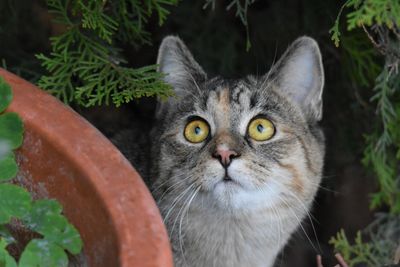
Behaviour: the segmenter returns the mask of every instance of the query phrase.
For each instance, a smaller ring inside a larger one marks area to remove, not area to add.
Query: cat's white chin
[[[244,210],[248,211],[265,209],[272,208],[280,204],[280,199],[279,195],[280,193],[279,188],[275,188],[273,184],[265,188],[262,187],[254,189],[250,189],[238,182],[234,181],[225,181],[221,179],[221,181],[217,183],[211,193],[213,197],[216,201],[218,206],[224,209]]]
[[[272,209],[282,204],[282,198],[281,194],[284,189],[282,184],[274,182],[260,183],[258,179],[249,174],[255,175],[254,171],[253,171],[246,166],[246,162],[242,160],[235,160],[230,165],[226,174],[220,164],[210,163],[208,171],[203,180],[203,187],[207,193],[210,203],[224,209],[254,211],[262,209]],[[274,175],[281,176],[277,173],[272,174]]]

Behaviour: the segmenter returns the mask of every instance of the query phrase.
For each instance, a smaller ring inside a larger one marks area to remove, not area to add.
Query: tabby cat
[[[277,255],[308,212],[321,180],[324,154],[324,136],[318,124],[322,117],[322,96],[324,77],[321,56],[317,43],[309,37],[302,37],[296,40],[267,74],[261,77],[249,76],[239,80],[227,80],[220,77],[209,78],[193,57],[182,41],[177,37],[169,36],[164,39],[160,47],[158,57],[159,71],[166,73],[164,80],[174,88],[176,96],[158,104],[155,124],[148,139],[150,159],[147,163],[132,148],[135,138],[130,135],[130,150],[126,140],[121,147],[146,179],[163,216],[173,248],[175,266],[214,267],[273,266]]]

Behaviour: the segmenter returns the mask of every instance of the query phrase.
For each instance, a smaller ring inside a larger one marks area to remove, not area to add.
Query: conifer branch
[[[160,25],[164,22],[169,12],[166,7],[177,3],[177,0],[134,0],[110,1],[97,0],[88,2],[81,0],[48,0],[48,6],[54,17],[54,21],[65,26],[65,31],[61,34],[51,38],[52,52],[48,55],[38,54],[37,58],[41,60],[43,65],[49,74],[41,77],[37,85],[48,91],[67,103],[76,102],[84,106],[89,106],[113,103],[118,106],[144,96],[154,96],[165,98],[172,95],[171,87],[161,80],[162,74],[156,72],[156,65],[133,69],[127,66],[126,61],[119,53],[120,49],[116,44],[125,43],[137,46],[150,42],[150,35],[145,31],[144,27],[150,17],[154,12],[158,16]]]

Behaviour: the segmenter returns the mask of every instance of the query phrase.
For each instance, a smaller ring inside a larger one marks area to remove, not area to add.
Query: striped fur
[[[151,156],[149,182],[166,224],[172,244],[176,266],[217,267],[261,266],[268,267],[272,266],[277,255],[308,212],[321,180],[324,154],[324,136],[317,124],[322,115],[322,101],[323,73],[320,53],[315,41],[306,37],[299,38],[287,51],[279,62],[263,77],[248,77],[238,80],[227,80],[220,77],[209,79],[178,37],[166,37],[161,45],[158,61],[161,71],[167,73],[165,80],[174,87],[177,96],[159,104],[155,126],[151,134]],[[184,127],[191,116],[198,116],[207,121],[211,128],[209,138],[199,144],[188,143],[183,136]],[[247,134],[247,127],[252,118],[260,115],[264,116],[273,122],[276,132],[272,139],[262,142],[253,141]],[[240,153],[240,157],[234,159],[228,167],[228,172],[234,182],[222,182],[225,170],[212,154],[220,144],[234,149]]]

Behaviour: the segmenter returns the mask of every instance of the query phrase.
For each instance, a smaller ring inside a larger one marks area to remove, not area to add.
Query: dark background
[[[317,0],[302,1],[298,0],[259,0],[249,7],[248,19],[252,48],[246,52],[246,29],[233,10],[226,11],[226,7],[231,1],[217,1],[214,11],[210,7],[203,10],[204,0],[184,0],[176,7],[170,9],[171,13],[165,24],[159,28],[157,18],[152,18],[146,29],[152,34],[153,46],[146,45],[139,48],[123,47],[123,53],[132,67],[138,67],[155,63],[159,44],[164,36],[171,34],[178,35],[184,40],[196,59],[211,76],[218,74],[230,78],[241,77],[247,74],[264,74],[279,57],[292,41],[305,34],[316,39],[322,51],[326,78],[324,96],[324,117],[322,123],[327,139],[324,178],[312,211],[315,234],[312,229],[310,220],[306,219],[303,224],[311,243],[300,228],[281,256],[277,266],[292,266],[307,267],[316,266],[315,257],[318,253],[323,255],[325,266],[334,266],[333,249],[327,242],[342,227],[351,239],[357,230],[364,228],[372,219],[372,214],[369,209],[369,194],[376,190],[373,174],[361,164],[365,143],[363,134],[370,132],[369,118],[375,116],[373,106],[369,102],[371,88],[356,85],[351,75],[353,67],[348,54],[342,47],[336,48],[330,39],[329,30],[333,25],[342,3],[334,0],[325,1]],[[63,30],[52,22],[43,1],[16,1],[0,0],[0,56],[1,64],[10,70],[34,82],[44,71],[33,55],[37,53],[48,53],[50,49],[49,37]],[[98,107],[89,109],[72,106],[109,137],[132,124],[132,121],[140,121],[144,130],[151,126],[155,99],[143,99],[126,105],[118,109],[113,107]]]

